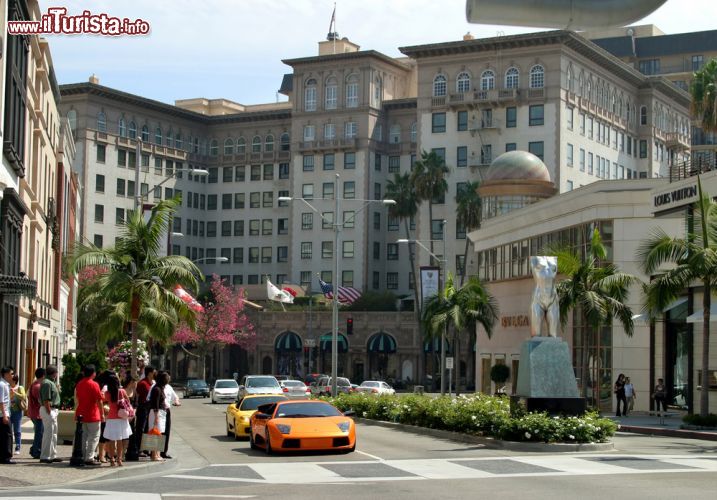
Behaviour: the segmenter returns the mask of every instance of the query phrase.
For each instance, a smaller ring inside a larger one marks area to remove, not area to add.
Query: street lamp
[[[442,271],[444,283],[445,284],[447,268],[446,239],[445,228],[447,221],[442,219],[441,224],[443,235],[443,258],[441,259],[435,254],[419,240],[402,239],[398,239],[396,243],[416,243],[427,252],[428,252],[431,257],[442,263]],[[441,338],[441,358],[440,362],[441,378],[441,395],[445,394],[446,385],[445,380],[446,350],[446,331],[447,323],[445,323]],[[422,307],[423,297],[421,297],[421,313],[422,313]],[[428,240],[432,242],[437,240]],[[420,315],[422,321],[422,314]]]
[[[214,260],[218,262],[226,262],[230,260],[226,257],[203,257],[190,261],[194,263],[198,263],[205,260]]]
[[[338,334],[338,301],[339,260],[338,256],[340,239],[339,234],[342,227],[348,222],[352,222],[356,215],[373,203],[379,203],[383,205],[395,205],[397,201],[389,199],[380,200],[352,199],[342,201],[350,201],[363,202],[364,204],[359,210],[354,212],[353,216],[345,221],[339,222],[340,211],[339,184],[339,174],[335,174],[335,179],[334,192],[335,210],[334,221],[330,221],[326,220],[322,213],[304,198],[292,197],[279,197],[278,202],[287,202],[297,200],[302,201],[321,217],[322,221],[332,224],[334,229],[334,249],[333,253],[334,265],[333,293],[332,308],[332,355],[331,392],[334,398],[337,394]],[[332,198],[312,198],[312,200],[329,200]]]

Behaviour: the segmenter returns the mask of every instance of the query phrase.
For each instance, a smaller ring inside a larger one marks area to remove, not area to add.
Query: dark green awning
[[[328,333],[320,336],[320,347],[321,351],[326,352],[332,352],[332,333]],[[339,353],[344,353],[348,352],[348,348],[349,344],[347,338],[342,333],[338,333],[337,349]]]
[[[281,333],[277,339],[275,343],[275,350],[278,352],[301,352],[303,347],[301,339],[296,333],[288,331]]]
[[[397,349],[396,341],[393,336],[385,332],[379,332],[370,338],[367,345],[368,352],[383,353],[395,353]]]

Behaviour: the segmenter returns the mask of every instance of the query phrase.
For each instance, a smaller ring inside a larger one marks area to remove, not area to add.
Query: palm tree
[[[388,180],[385,198],[394,200],[397,203],[389,206],[388,212],[390,217],[396,218],[403,221],[406,238],[409,242],[408,244],[411,272],[414,285],[414,295],[415,305],[414,309],[419,315],[419,296],[415,270],[415,266],[414,243],[410,242],[411,238],[409,227],[409,220],[417,215],[418,209],[417,194],[411,183],[410,176],[408,173],[400,174],[396,173],[393,180]],[[420,321],[420,316],[416,318]]]
[[[582,323],[591,329],[595,335],[600,335],[601,328],[612,325],[614,318],[620,323],[628,336],[632,336],[634,328],[631,308],[626,305],[630,286],[638,281],[636,277],[619,271],[614,264],[605,262],[608,255],[597,227],[593,232],[584,260],[574,249],[563,246],[556,246],[545,249],[544,254],[558,256],[558,273],[568,277],[556,285],[559,302],[560,318],[563,329],[567,323],[571,311],[577,311],[582,318]],[[587,328],[580,328],[582,396],[587,398],[588,364]]]
[[[466,233],[472,230],[480,228],[482,213],[482,202],[477,190],[479,186],[479,181],[471,182],[457,193],[455,198],[457,205],[456,211],[457,223],[463,227]],[[470,242],[466,235],[465,241],[463,265],[460,284],[462,287],[466,275],[469,246]]]
[[[701,127],[708,132],[712,132],[717,131],[717,59],[713,59],[700,70],[695,72],[690,87],[690,93],[692,97],[692,112],[700,121]]]
[[[429,201],[429,221],[432,235],[433,207],[434,202],[442,198],[448,190],[448,185],[445,177],[449,174],[449,169],[445,164],[445,160],[434,151],[429,152],[423,151],[421,155],[421,160],[416,161],[413,172],[411,173],[410,182],[414,187],[417,195],[417,202]],[[431,236],[430,248],[432,254],[434,249],[433,239]]]
[[[448,328],[452,329],[453,335],[454,353],[457,363],[455,374],[456,393],[458,393],[459,367],[459,335],[467,331],[474,331],[478,323],[483,326],[489,338],[498,317],[498,308],[496,300],[486,289],[477,277],[470,277],[466,283],[459,287],[455,286],[453,276],[448,272],[445,286],[439,293],[427,299],[423,311],[422,319],[428,339],[432,342],[434,338],[442,335]]]
[[[642,243],[638,249],[638,254],[646,274],[653,277],[651,282],[645,286],[646,308],[653,316],[663,310],[689,288],[692,282],[703,282],[703,304],[702,366],[700,400],[700,415],[707,417],[709,410],[709,359],[711,290],[717,282],[717,204],[703,193],[700,179],[698,175],[698,192],[699,198],[693,214],[688,215],[686,238],[669,237],[661,228],[654,228],[649,238]],[[670,270],[661,270],[662,264],[674,264]]]
[[[74,251],[72,267],[75,273],[90,267],[106,269],[98,278],[96,291],[88,295],[79,307],[85,307],[92,303],[103,303],[108,312],[103,321],[103,329],[116,328],[119,332],[127,321],[131,323],[132,352],[137,353],[137,343],[140,327],[145,331],[154,331],[166,338],[179,319],[194,323],[194,314],[181,299],[174,294],[173,288],[177,283],[196,292],[199,269],[186,257],[174,255],[160,257],[161,248],[165,243],[163,239],[170,227],[170,221],[180,201],[178,197],[172,200],[164,200],[152,208],[151,216],[146,221],[141,211],[131,211],[121,227],[120,235],[114,246],[101,249],[91,245],[80,244]],[[137,357],[133,354],[130,367],[134,375],[137,371]]]

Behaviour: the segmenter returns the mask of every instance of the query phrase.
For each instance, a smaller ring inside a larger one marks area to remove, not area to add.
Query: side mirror
[[[347,417],[354,417],[355,415],[355,411],[351,410],[350,410],[343,412],[343,415]]]
[[[268,414],[258,412],[254,415],[256,419],[261,420],[266,420],[270,419],[271,416]]]

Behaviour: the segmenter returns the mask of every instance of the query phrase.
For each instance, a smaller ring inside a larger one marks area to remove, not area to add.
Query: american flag
[[[354,288],[350,287],[344,287],[338,286],[338,299],[340,303],[351,304],[361,296],[361,292]],[[320,279],[319,281],[322,291],[327,299],[333,300],[333,289],[332,285]]]

